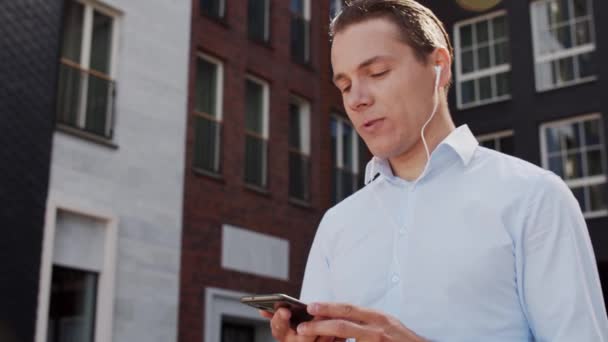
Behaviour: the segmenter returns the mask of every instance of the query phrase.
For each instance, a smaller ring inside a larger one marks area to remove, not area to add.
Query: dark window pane
[[[489,75],[488,77],[484,77],[479,79],[479,84],[480,100],[486,100],[492,98],[492,83],[491,78]]]
[[[596,74],[597,67],[595,61],[595,54],[592,52],[584,54],[579,55],[575,58],[578,58],[580,78],[584,78],[592,76]]]
[[[608,209],[608,202],[606,196],[606,183],[595,185],[589,187],[590,201],[590,210],[595,211]]]
[[[480,142],[480,145],[487,148],[491,149],[496,150],[496,143],[495,139],[490,139]]]
[[[573,59],[572,57],[568,57],[566,58],[560,59],[558,62],[558,78],[559,82],[566,82],[571,81],[575,78],[574,71]]]
[[[300,120],[300,106],[291,102],[289,105],[289,146],[301,152],[303,146],[302,145],[301,129]]]
[[[343,123],[342,130],[342,145],[343,149],[342,153],[343,159],[343,168],[348,170],[352,170],[353,166],[353,145],[352,134],[353,134],[351,126],[346,123]]]
[[[75,341],[84,342],[92,342],[94,338],[97,289],[98,275],[92,272],[83,271],[57,266],[53,266],[48,323],[47,342]]]
[[[222,321],[221,336],[221,342],[255,342],[255,329],[253,326],[244,324],[228,322]]]
[[[303,15],[304,13],[304,6],[305,0],[290,0],[290,8],[291,12],[296,14]]]
[[[494,39],[498,39],[507,37],[508,26],[506,18],[506,16],[502,15],[493,19],[493,31]]]
[[[90,68],[103,73],[107,75],[110,71],[111,50],[112,44],[112,34],[113,22],[112,18],[95,11],[94,11],[92,40],[91,43]]]
[[[263,133],[263,86],[250,80],[246,80],[246,129],[250,132],[262,135]]]
[[[309,21],[302,17],[298,15],[292,14],[291,20],[290,43],[291,56],[293,60],[299,63],[305,64],[309,62],[309,36],[310,34]]]
[[[591,31],[591,21],[589,20],[585,20],[587,21],[580,22],[575,25],[575,36],[576,40],[575,44],[578,46],[590,43],[592,42],[591,34],[590,29]]]
[[[585,204],[585,192],[584,187],[579,187],[577,188],[573,188],[571,189],[579,204],[583,212],[588,211],[588,209],[586,205]]]
[[[310,161],[308,157],[296,152],[289,152],[289,193],[290,197],[306,201],[310,200],[309,188],[310,174]]]
[[[266,187],[266,176],[267,154],[266,140],[248,135],[246,136],[245,157],[245,179],[246,183],[260,187]]]
[[[462,83],[462,104],[465,105],[470,103],[475,102],[476,98],[475,97],[475,82],[474,80],[470,80]]]
[[[222,8],[222,1],[225,1],[223,0],[200,0],[200,4],[201,12],[209,16],[211,16],[217,18],[221,18],[223,17]]]
[[[581,17],[589,15],[590,13],[588,0],[573,0],[574,13],[575,17]]]
[[[102,136],[108,136],[110,132],[106,132],[106,121],[109,117],[109,110],[111,102],[112,88],[113,82],[92,75],[88,75],[87,103],[85,129],[90,132]]]
[[[555,156],[549,157],[549,169],[557,175],[563,178],[564,176],[563,164],[563,160],[561,155],[557,155]]]
[[[582,158],[580,153],[573,153],[567,155],[565,166],[565,179],[575,179],[583,177],[582,162]]]
[[[218,70],[217,66],[201,58],[198,58],[197,63],[195,93],[195,110],[199,112],[208,114],[217,117],[216,100]]]
[[[268,11],[267,0],[248,0],[248,32],[249,38],[259,41],[267,41],[268,37],[267,37]]]
[[[593,150],[587,152],[588,177],[589,176],[602,175],[604,174],[602,156],[601,150]]]
[[[462,68],[462,73],[464,74],[469,73],[475,71],[473,50],[469,51],[466,51],[461,54]]]
[[[195,116],[195,133],[194,156],[194,167],[218,174],[220,170],[219,151],[221,124],[199,116]]]
[[[545,130],[545,134],[547,146],[547,149],[549,153],[556,152],[561,150],[560,135],[561,137],[559,128],[553,127],[547,127]]]
[[[553,36],[557,38],[557,42],[560,46],[560,50],[565,49],[571,48],[573,46],[572,41],[571,33],[569,24],[558,28],[553,31]]]
[[[512,136],[508,136],[500,138],[500,151],[507,154],[512,155],[514,155],[514,137]]]
[[[580,127],[580,123],[575,123],[567,125],[559,127],[559,132],[565,144],[564,145],[566,149],[570,149],[579,148],[581,145]]]
[[[470,25],[465,25],[467,26],[462,26],[460,29],[460,38],[461,48],[465,48],[473,46],[472,45],[473,38],[472,37],[472,26]]]
[[[584,121],[584,126],[585,142],[587,146],[591,146],[600,144],[601,140],[600,136],[601,130],[601,121],[596,119],[592,120]]]
[[[80,104],[82,79],[81,76],[82,73],[77,69],[66,65],[62,63],[60,66],[57,110],[57,122],[78,128],[78,116]]]
[[[476,24],[476,40],[478,44],[482,43],[487,42],[489,37],[488,27],[488,23],[487,21],[483,21]]]
[[[83,21],[84,9],[83,5],[75,1],[66,1],[64,16],[63,27],[61,56],[74,62],[80,64],[81,49],[83,25]]]
[[[336,17],[341,9],[341,5],[343,0],[330,0],[330,11],[329,9],[330,15],[330,19],[332,19]]]
[[[478,58],[478,66],[477,70],[484,69],[490,67],[490,47],[488,46],[484,46],[486,47],[482,47],[477,50]]]
[[[495,59],[495,64],[493,65],[499,65],[509,63],[510,59],[509,44],[508,40],[507,42],[497,43],[499,44],[494,45]]]
[[[501,96],[508,95],[510,92],[510,75],[509,71],[504,73],[498,74],[496,76],[496,82],[497,90],[496,88],[497,96]]]

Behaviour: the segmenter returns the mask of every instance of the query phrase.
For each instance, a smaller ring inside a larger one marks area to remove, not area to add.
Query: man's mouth
[[[378,126],[384,119],[385,118],[376,118],[378,119],[373,119],[367,120],[364,122],[363,127],[366,130],[371,130]]]

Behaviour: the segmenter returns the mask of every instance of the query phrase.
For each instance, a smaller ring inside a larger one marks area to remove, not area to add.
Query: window
[[[542,163],[544,167],[552,171],[564,179],[571,189],[578,200],[586,218],[608,215],[608,206],[606,198],[606,162],[604,148],[605,144],[602,120],[599,113],[581,117],[543,124],[540,128],[542,156]]]
[[[116,269],[117,219],[111,212],[90,208],[82,209],[72,200],[60,199],[52,193],[48,200],[44,231],[45,239],[42,246],[42,253],[35,338],[35,342],[88,341],[107,341],[111,340],[114,317],[114,293]]]
[[[225,0],[200,0],[200,9],[203,14],[213,18],[219,19],[223,19],[225,15]]]
[[[514,155],[514,144],[513,131],[509,130],[508,131],[504,131],[478,136],[477,139],[479,141],[480,145],[510,155]]]
[[[197,61],[195,92],[194,119],[195,138],[193,164],[194,168],[204,171],[217,174],[221,172],[220,155],[222,123],[222,96],[223,74],[223,67],[220,61],[205,55],[200,55]]]
[[[536,85],[537,91],[543,91],[596,79],[595,36],[594,32],[592,0],[543,0],[530,3],[534,46]]]
[[[222,321],[221,334],[221,342],[255,342],[255,326],[250,325],[241,323],[236,323],[228,321]]]
[[[337,203],[352,194],[358,189],[360,184],[359,173],[359,143],[356,132],[347,120],[343,119],[337,115],[333,115],[330,122],[332,149],[332,158],[333,164],[332,183],[333,185],[332,198],[333,203]]]
[[[246,127],[245,162],[245,181],[247,184],[262,188],[266,188],[267,184],[267,152],[269,104],[269,88],[267,83],[248,75],[245,83]]]
[[[291,22],[291,56],[294,61],[303,64],[308,64],[310,60],[310,0],[290,0]]]
[[[52,277],[47,338],[47,342],[73,341],[94,342],[95,318],[98,275],[96,272],[85,271],[59,266],[53,266]]]
[[[455,25],[456,64],[457,84],[457,106],[461,109],[499,101],[510,98],[510,50],[507,17],[504,11],[459,23]]]
[[[295,199],[310,202],[310,176],[311,172],[310,151],[310,106],[308,102],[296,97],[292,97],[289,106],[289,196]]]
[[[115,45],[117,40],[116,22],[115,18],[117,14],[101,6],[95,6],[74,1],[67,1],[65,7],[61,52],[57,108],[57,122],[60,126],[87,132],[110,140],[113,134],[114,114],[115,81],[112,76],[116,51]]]
[[[329,8],[330,19],[332,19],[334,18],[340,13],[344,6],[344,0],[330,0],[330,10]]]
[[[269,0],[248,0],[248,35],[250,39],[261,42],[268,42],[269,38]]]

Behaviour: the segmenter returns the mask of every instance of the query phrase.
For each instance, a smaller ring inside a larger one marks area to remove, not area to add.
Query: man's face
[[[384,159],[396,157],[410,150],[420,140],[420,130],[432,112],[435,75],[432,62],[426,65],[417,59],[412,48],[401,40],[398,27],[387,19],[378,18],[351,25],[335,35],[331,52],[332,64],[335,76],[334,82],[342,94],[344,106],[349,117],[357,131],[373,154]]]

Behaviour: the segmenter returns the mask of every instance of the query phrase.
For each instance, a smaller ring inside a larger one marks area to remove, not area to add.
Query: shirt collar
[[[440,151],[442,146],[447,146],[458,155],[464,166],[468,165],[472,159],[476,148],[479,144],[467,125],[466,124],[460,126],[450,133],[436,148],[431,154],[431,165],[433,164],[433,160],[441,157],[437,155]],[[389,178],[394,176],[388,160],[374,156],[366,166],[365,181],[366,185],[375,179],[379,175]]]

